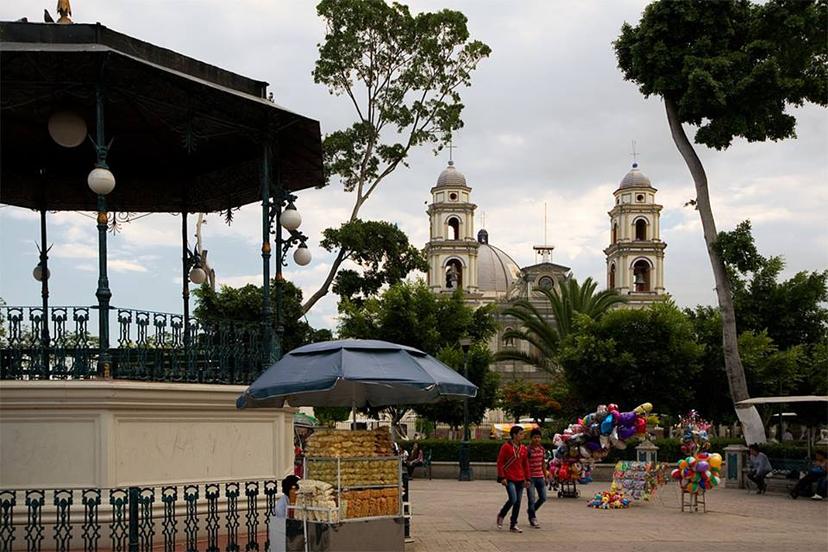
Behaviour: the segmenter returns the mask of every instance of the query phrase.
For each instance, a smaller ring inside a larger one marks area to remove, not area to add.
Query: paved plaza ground
[[[412,532],[415,542],[406,546],[406,552],[454,552],[458,551],[507,552],[565,551],[570,552],[676,551],[705,550],[710,552],[828,550],[828,501],[794,500],[782,494],[754,495],[744,490],[717,488],[707,495],[707,513],[681,513],[680,494],[675,483],[662,488],[650,502],[638,502],[626,510],[593,510],[586,506],[587,496],[608,488],[609,482],[595,482],[582,488],[582,496],[577,499],[562,499],[552,496],[539,512],[540,530],[529,527],[525,511],[525,495],[519,524],[524,530],[523,535],[508,532],[508,519],[502,531],[495,527],[496,512],[505,500],[505,491],[494,481],[461,482],[450,480],[430,480],[414,479],[410,487],[414,513]]]

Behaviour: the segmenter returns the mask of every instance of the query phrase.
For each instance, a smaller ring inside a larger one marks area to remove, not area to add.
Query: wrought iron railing
[[[208,322],[192,319],[186,325],[182,315],[133,309],[112,308],[113,324],[108,352],[111,359],[111,377],[131,380],[243,384],[249,384],[262,370],[261,326],[257,323],[229,321]],[[41,307],[0,306],[0,379],[85,379],[105,375],[98,373],[99,338],[90,331],[90,316],[94,316],[96,307],[51,307],[46,317]]]
[[[154,486],[108,488],[0,490],[0,550],[36,552],[43,550],[95,552],[102,549],[123,552],[162,550],[172,552],[177,550],[217,552],[264,551],[269,550],[268,532],[269,514],[274,510],[278,489],[277,480],[257,480],[242,482],[231,481]]]

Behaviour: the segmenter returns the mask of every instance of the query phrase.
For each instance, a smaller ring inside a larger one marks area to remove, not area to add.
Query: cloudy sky
[[[554,261],[572,267],[577,278],[593,277],[605,283],[603,249],[608,243],[612,192],[631,165],[631,141],[636,140],[641,168],[651,178],[662,206],[662,239],[666,241],[665,285],[680,306],[714,303],[713,282],[696,211],[682,206],[694,195],[692,180],[670,137],[662,103],[641,97],[634,85],[623,81],[610,46],[624,21],[637,22],[646,1],[417,1],[410,2],[415,12],[454,8],[467,14],[472,35],[493,49],[474,76],[472,88],[463,91],[465,127],[456,138],[455,162],[473,189],[473,199],[485,220],[491,243],[507,251],[521,266],[535,262],[531,246],[543,242],[544,203],[548,206],[548,241],[556,246]],[[312,82],[311,72],[323,31],[312,1],[74,0],[74,21],[93,22],[250,77],[268,81],[279,104],[319,120],[324,133],[349,125],[353,116],[346,103]],[[742,219],[751,219],[761,252],[785,257],[787,273],[828,268],[828,231],[825,223],[828,206],[828,118],[824,109],[808,106],[794,111],[798,119],[798,139],[766,144],[737,143],[724,153],[698,148],[709,178],[718,228],[731,229]],[[113,306],[181,312],[179,218],[158,213],[131,224],[109,241]],[[96,232],[94,221],[79,214],[60,214],[49,218],[52,304],[95,304],[96,270]],[[416,245],[424,245],[428,234],[426,207],[430,189],[448,160],[426,148],[410,157],[410,167],[396,171],[362,210],[363,218],[387,219],[398,224]],[[0,209],[0,296],[12,305],[38,304],[39,288],[30,273],[37,262],[38,214],[5,206]],[[209,217],[203,235],[220,284],[260,283],[258,207],[247,207],[228,228],[217,215]],[[330,258],[317,245],[323,229],[346,220],[352,199],[337,186],[303,192],[298,204],[315,258],[308,268],[288,267],[286,275],[310,295],[328,272]],[[41,19],[44,6],[53,11],[54,1],[8,0],[0,3],[0,19]],[[308,314],[313,326],[336,326],[335,296],[328,296]]]

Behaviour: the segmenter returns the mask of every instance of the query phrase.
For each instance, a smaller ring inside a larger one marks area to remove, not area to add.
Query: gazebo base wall
[[[0,488],[13,489],[88,487],[104,488],[216,481],[238,481],[280,478],[293,466],[293,409],[261,409],[240,411],[235,408],[235,399],[246,387],[225,385],[154,383],[117,380],[87,380],[83,381],[0,381]]]

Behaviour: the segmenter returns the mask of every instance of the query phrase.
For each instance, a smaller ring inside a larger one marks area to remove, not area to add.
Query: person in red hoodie
[[[528,456],[526,447],[521,443],[524,433],[523,427],[516,425],[510,429],[510,440],[502,445],[497,458],[497,480],[507,489],[507,501],[501,509],[497,517],[497,528],[502,528],[504,518],[511,508],[512,509],[510,520],[510,532],[522,533],[521,529],[517,526],[517,522],[523,489],[530,486]]]

